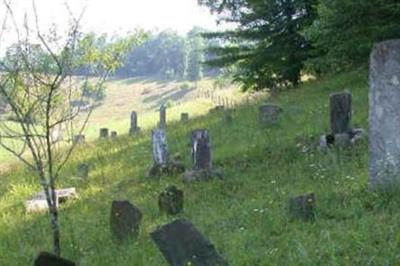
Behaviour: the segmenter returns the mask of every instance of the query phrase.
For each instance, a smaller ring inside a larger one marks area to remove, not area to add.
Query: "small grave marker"
[[[130,201],[113,201],[112,203],[110,219],[110,224],[113,235],[118,241],[123,241],[137,238],[139,233],[139,229],[142,217],[142,214],[140,210],[129,202]]]
[[[159,208],[161,212],[166,213],[169,215],[175,215],[182,211],[183,207],[183,191],[178,189],[176,186],[168,186],[164,191],[160,193],[158,201]]]

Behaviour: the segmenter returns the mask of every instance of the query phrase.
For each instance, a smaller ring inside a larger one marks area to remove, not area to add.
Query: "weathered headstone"
[[[49,209],[48,208],[46,197],[44,192],[42,191],[41,191],[25,202],[25,205],[27,212],[34,212],[41,211]],[[74,199],[77,197],[77,193],[75,188],[68,188],[64,189],[57,189],[55,190],[56,198],[56,206],[69,200]]]
[[[289,199],[289,210],[292,217],[306,221],[315,219],[315,211],[316,199],[314,193],[310,193],[310,194],[303,195],[295,197]]]
[[[148,176],[153,177],[159,178],[161,176],[165,174],[172,175],[176,174],[183,173],[185,169],[184,165],[176,158],[170,161],[169,155],[166,135],[164,129],[154,129],[152,132],[152,149],[153,165],[149,171]]]
[[[164,128],[166,125],[166,107],[165,105],[161,105],[160,108],[159,112],[160,112],[159,122],[159,126],[160,128]]]
[[[259,107],[259,121],[260,125],[264,126],[268,126],[276,124],[278,121],[278,116],[279,114],[282,110],[279,106],[271,104],[266,104]]]
[[[82,144],[85,143],[85,135],[81,134],[77,135],[75,135],[74,138],[74,143],[78,144]]]
[[[183,191],[179,189],[175,186],[170,186],[165,189],[165,190],[161,192],[158,199],[158,203],[160,211],[161,212],[166,213],[169,215],[175,215],[182,211],[183,207]]]
[[[153,161],[155,165],[163,166],[167,165],[168,161],[169,154],[168,151],[167,139],[166,135],[165,130],[161,129],[154,129],[152,132],[152,149]]]
[[[330,118],[331,134],[335,135],[336,134],[348,133],[351,129],[350,125],[351,121],[352,111],[352,96],[350,92],[344,91],[345,92],[333,93],[330,96]]]
[[[374,45],[370,60],[370,85],[369,98],[370,102],[369,115],[369,138],[370,160],[370,184],[372,188],[379,189],[388,189],[394,187],[398,187],[400,183],[400,82],[400,39],[382,42]]]
[[[211,171],[212,167],[211,155],[210,138],[207,130],[196,130],[192,132],[191,139],[192,148],[192,152],[193,170],[202,170]]]
[[[116,139],[118,134],[117,133],[116,131],[111,131],[110,139],[111,138],[112,139]]]
[[[168,262],[172,266],[184,266],[188,265],[199,266],[227,266],[229,265],[218,253],[213,244],[198,231],[191,222],[183,219],[179,219],[161,227],[150,234],[152,238]]]
[[[135,239],[138,237],[140,225],[142,217],[142,212],[128,201],[113,201],[112,204],[110,219],[110,224],[113,235],[118,241],[123,241],[131,239]]]
[[[78,165],[77,170],[77,176],[84,179],[88,179],[89,171],[89,165],[85,163],[82,163]]]
[[[108,138],[109,134],[109,132],[108,128],[102,128],[100,129],[100,133],[99,137],[102,139]]]
[[[181,113],[181,122],[188,122],[189,120],[189,114],[187,113]]]
[[[215,177],[222,178],[222,172],[216,171],[212,168],[212,155],[210,141],[210,137],[207,130],[200,129],[192,132],[191,135],[191,153],[193,166],[191,171],[187,171],[183,176],[183,182],[204,181],[209,180]]]
[[[131,113],[130,122],[130,127],[129,134],[132,135],[136,134],[140,131],[140,127],[138,127],[138,121],[137,123],[138,116],[136,111],[132,111]]]
[[[40,252],[34,262],[34,266],[73,266],[77,265],[75,263],[71,261],[57,256],[51,253],[47,252]]]

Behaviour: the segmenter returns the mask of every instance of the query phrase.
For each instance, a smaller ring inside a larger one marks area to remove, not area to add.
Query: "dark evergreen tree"
[[[274,89],[289,85],[298,86],[304,62],[309,56],[311,45],[302,35],[302,31],[312,23],[316,15],[315,8],[316,0],[198,0],[199,4],[209,7],[211,11],[220,14],[220,20],[238,23],[237,29],[225,32],[204,34],[209,38],[220,38],[229,44],[222,47],[215,47],[211,49],[219,57],[209,62],[213,66],[228,66],[237,63],[239,71],[235,75],[235,80],[244,83],[244,89]]]

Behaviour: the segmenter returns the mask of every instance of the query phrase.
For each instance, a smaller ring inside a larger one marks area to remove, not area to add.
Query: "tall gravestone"
[[[212,167],[211,149],[210,144],[210,138],[207,130],[199,129],[201,130],[196,130],[192,132],[191,138],[192,150],[192,154],[193,170],[205,170],[209,172],[211,171]]]
[[[140,128],[139,129],[138,124],[137,119],[138,121],[138,116],[136,111],[132,111],[131,113],[130,120],[130,127],[129,134],[132,135],[133,135],[139,132]]]
[[[331,133],[332,135],[344,133],[347,133],[351,131],[350,125],[352,113],[352,96],[350,92],[344,91],[345,92],[333,93],[330,96],[330,119]]]
[[[154,129],[152,132],[152,153],[154,165],[160,166],[164,166],[167,165],[168,161],[168,156],[169,156],[168,152],[168,148],[166,134],[164,130],[162,129]]]
[[[165,105],[161,105],[160,107],[159,114],[160,115],[159,120],[159,126],[160,128],[164,128],[166,125],[166,107]]]
[[[369,99],[370,103],[369,116],[369,138],[370,160],[370,183],[373,188],[387,189],[400,184],[400,39],[382,42],[374,45],[370,60],[370,84]]]
[[[168,262],[172,266],[184,266],[188,265],[199,266],[227,266],[229,265],[218,253],[213,244],[198,231],[191,222],[183,219],[178,219],[157,229],[157,230],[151,233],[151,237],[158,247]]]
[[[259,124],[262,126],[268,126],[276,124],[278,121],[278,116],[279,114],[282,110],[279,106],[271,104],[266,104],[259,107]]]

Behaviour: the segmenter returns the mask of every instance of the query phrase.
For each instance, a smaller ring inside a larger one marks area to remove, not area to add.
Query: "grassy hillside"
[[[316,148],[319,136],[328,130],[328,93],[346,88],[354,94],[354,114],[353,125],[367,128],[368,92],[366,72],[353,72],[346,74],[311,82],[298,89],[289,91],[269,100],[279,104],[285,109],[278,126],[264,130],[257,125],[257,104],[240,106],[232,112],[235,121],[229,125],[217,114],[195,118],[187,125],[182,125],[177,122],[169,125],[167,129],[168,140],[171,153],[179,152],[184,158],[186,167],[190,167],[189,132],[197,128],[209,128],[212,140],[214,166],[225,171],[225,180],[216,180],[203,183],[183,184],[179,176],[161,178],[160,182],[147,179],[145,174],[151,165],[151,144],[148,130],[138,137],[122,136],[113,142],[103,141],[88,143],[77,151],[60,180],[61,186],[76,186],[80,194],[79,199],[62,206],[60,213],[63,255],[84,265],[168,265],[148,235],[157,227],[176,218],[160,215],[157,206],[157,194],[167,186],[173,184],[183,189],[185,194],[184,212],[178,216],[190,219],[214,244],[231,265],[395,265],[400,259],[400,227],[399,200],[367,191],[368,167],[367,141],[349,149],[334,149],[322,154]],[[23,206],[24,200],[40,188],[34,178],[21,168],[17,168],[1,176],[0,193],[0,265],[29,265],[39,250],[51,250],[51,239],[49,222],[46,214],[25,214]],[[114,245],[109,228],[110,202],[115,199],[128,199],[142,210],[143,217],[140,235],[136,242],[120,246]],[[287,207],[288,197],[314,191],[317,198],[317,216],[315,222],[309,223],[292,220],[288,217]],[[86,183],[74,178],[76,166],[81,162],[91,163],[90,181]]]

